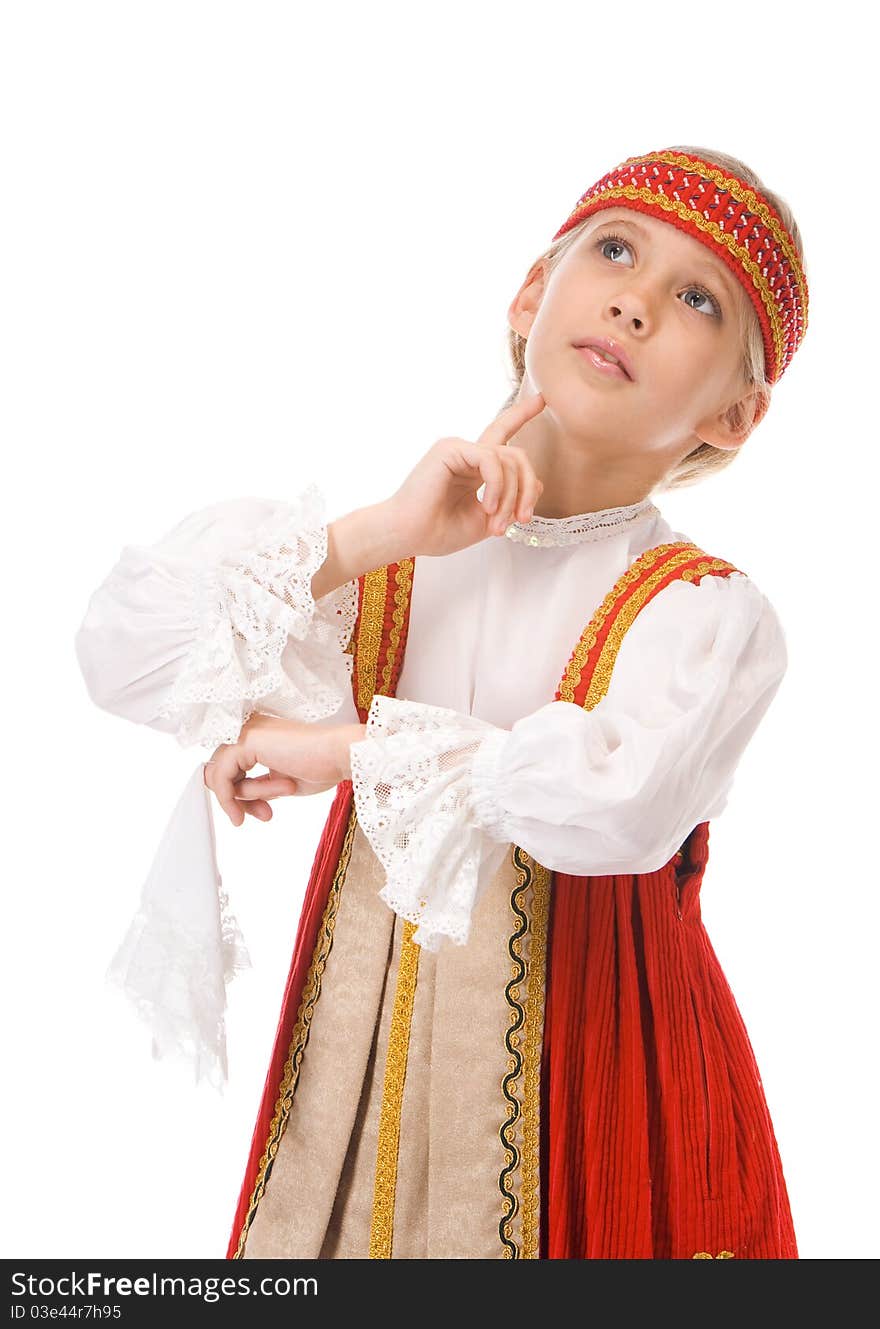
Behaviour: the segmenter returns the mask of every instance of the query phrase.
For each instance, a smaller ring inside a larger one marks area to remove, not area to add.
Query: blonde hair
[[[675,145],[669,150],[711,161],[759,191],[776,211],[790,234],[799,256],[803,261],[803,244],[801,234],[791,209],[784,199],[766,187],[754,171],[739,159],[724,153],[701,147]],[[742,372],[745,391],[755,386],[769,407],[772,387],[767,378],[761,325],[750,301],[746,301],[747,309],[740,314],[739,329],[742,348]],[[739,449],[721,449],[701,441],[698,446],[672,467],[655,489],[668,490],[692,484],[732,463]],[[504,409],[516,400],[525,372],[526,339],[508,326],[507,347],[513,369],[513,388],[500,410]],[[545,260],[551,273],[564,254],[578,239],[585,225],[593,219],[591,215],[552,244],[535,262]],[[751,398],[730,408],[735,413],[730,423],[738,428],[753,425],[756,401]]]

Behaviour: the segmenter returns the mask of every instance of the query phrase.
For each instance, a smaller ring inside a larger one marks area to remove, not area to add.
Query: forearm
[[[337,764],[340,780],[351,779],[350,746],[354,743],[359,742],[366,738],[367,724],[351,724],[343,725],[332,731],[337,741]]]
[[[381,502],[352,511],[328,524],[328,552],[325,561],[315,573],[311,583],[312,595],[316,601],[352,579],[396,561],[412,552],[401,547],[401,538],[397,535],[388,502]]]

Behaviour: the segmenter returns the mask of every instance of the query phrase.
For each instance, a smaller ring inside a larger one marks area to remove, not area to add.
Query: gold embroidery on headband
[[[585,200],[583,206],[585,211],[595,203],[621,197],[646,202],[652,207],[659,207],[668,212],[674,212],[685,220],[693,222],[699,229],[711,235],[716,242],[729,250],[742,268],[748,272],[759,295],[769,320],[777,367],[781,368],[785,362],[785,334],[778,305],[767,280],[744,246],[739,243],[733,236],[695,210],[682,203],[646,188],[640,189],[632,185],[622,185],[607,188]]]
[[[750,210],[760,217],[785,255],[796,279],[802,307],[803,330],[806,330],[808,314],[808,289],[800,257],[788,232],[763,201],[752,189],[734,177],[726,175],[721,169],[686,155],[670,152],[629,158],[622,165],[652,162],[662,162],[710,179],[727,192],[739,203],[745,204]]]

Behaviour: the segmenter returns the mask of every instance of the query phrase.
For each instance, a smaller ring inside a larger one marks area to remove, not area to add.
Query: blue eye
[[[612,234],[608,234],[600,237],[597,242],[597,246],[604,250],[605,245],[609,243],[613,243],[625,248],[629,248],[629,244],[620,237]]]
[[[611,233],[604,233],[596,239],[596,247],[604,254],[605,247],[612,244],[626,249],[633,253],[630,243],[621,236]],[[720,317],[722,311],[719,303],[715,296],[705,288],[698,284],[694,284],[688,288],[685,294],[695,293],[710,304],[716,317]],[[708,312],[702,308],[697,308],[693,303],[687,306],[699,313]]]
[[[697,286],[692,286],[686,294],[695,293],[702,299],[709,301],[716,313],[720,313],[717,303],[712,295],[701,287]],[[696,308],[696,305],[690,305],[691,308]],[[703,310],[697,310],[697,312],[703,312]]]

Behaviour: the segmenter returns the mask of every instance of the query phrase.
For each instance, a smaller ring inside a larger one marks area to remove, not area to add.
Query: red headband
[[[779,380],[801,342],[807,327],[808,291],[804,268],[791,236],[778,215],[760,192],[711,162],[668,150],[627,159],[588,189],[554,237],[554,241],[594,212],[611,207],[631,208],[655,216],[678,227],[715,251],[744,286],[762,327],[767,379],[771,384]]]

